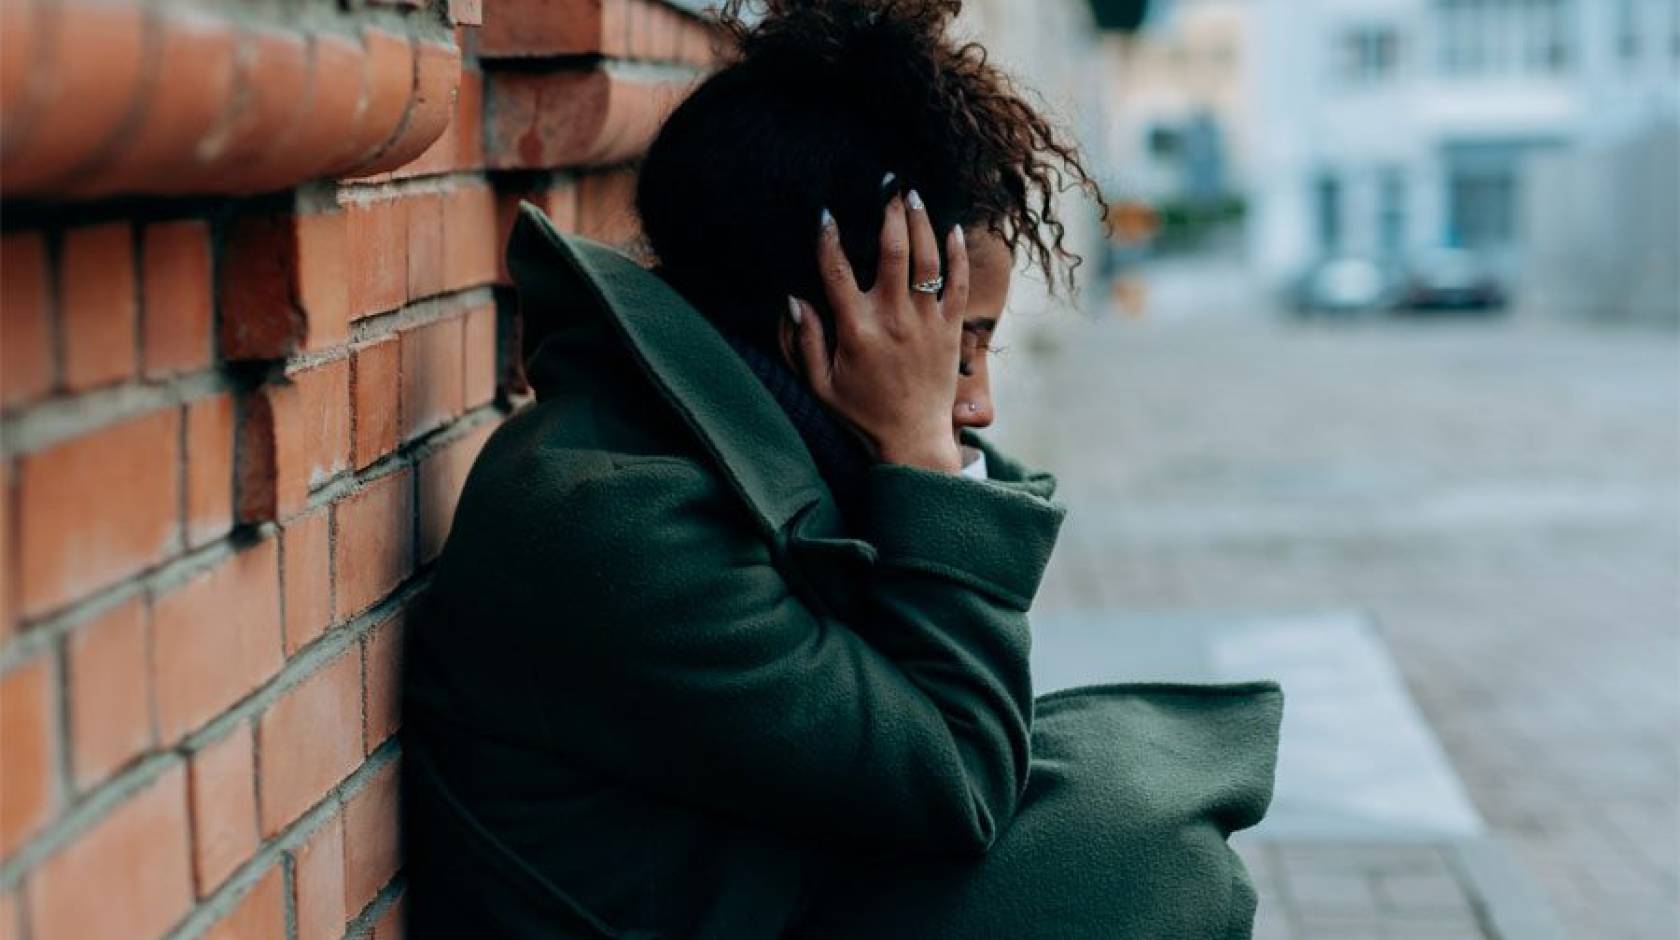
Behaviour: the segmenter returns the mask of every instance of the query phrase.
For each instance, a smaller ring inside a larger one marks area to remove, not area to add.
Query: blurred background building
[[[1482,270],[1527,310],[1614,317],[1676,319],[1680,177],[1680,3],[1675,0],[1162,0],[1142,33],[1110,40],[1115,110],[1111,139],[1126,171],[1121,190],[1172,207],[1240,206],[1247,257],[1262,286],[1285,289],[1319,263],[1360,258],[1392,280],[1446,260]]]

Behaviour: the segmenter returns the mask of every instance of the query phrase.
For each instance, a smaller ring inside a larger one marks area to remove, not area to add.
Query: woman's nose
[[[968,428],[983,429],[988,427],[993,423],[995,415],[992,403],[988,394],[972,394],[965,396],[959,395],[954,407],[953,421],[958,428]]]

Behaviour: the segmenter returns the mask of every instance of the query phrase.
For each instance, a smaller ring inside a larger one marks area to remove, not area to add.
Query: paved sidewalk
[[[1557,924],[1544,900],[1498,848],[1484,840],[1417,843],[1368,843],[1243,841],[1239,846],[1261,896],[1254,940],[1550,940],[1559,936]]]
[[[1270,900],[1262,937],[1483,936],[1526,940],[1525,927],[1500,928],[1479,891],[1488,850],[1511,857],[1580,940],[1673,940],[1680,935],[1680,554],[1680,370],[1673,334],[1510,322],[1411,321],[1304,327],[1218,305],[1196,310],[1193,272],[1175,282],[1180,307],[1152,321],[1072,320],[1034,341],[1017,324],[1000,367],[999,442],[1061,475],[1072,512],[1039,605],[1038,617],[1118,615],[1142,611],[1237,612],[1359,611],[1369,615],[1489,834],[1463,863],[1460,841],[1254,845]]]
[[[1549,940],[1560,936],[1555,916],[1528,876],[1492,841],[1437,740],[1405,688],[1383,638],[1363,614],[1345,611],[1302,614],[1108,612],[1079,614],[1049,609],[1035,616],[1034,677],[1039,692],[1092,682],[1139,680],[1218,682],[1273,678],[1287,689],[1275,794],[1267,820],[1237,838],[1263,898],[1257,933],[1262,938],[1437,938]]]

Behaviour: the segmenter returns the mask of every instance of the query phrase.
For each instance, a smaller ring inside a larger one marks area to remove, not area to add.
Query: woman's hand
[[[962,461],[952,422],[964,316],[969,292],[969,266],[961,226],[954,227],[947,239],[948,270],[943,296],[912,290],[910,286],[940,277],[937,237],[919,197],[913,190],[907,198],[894,198],[887,206],[882,232],[878,275],[871,291],[861,292],[842,246],[836,223],[826,212],[817,250],[826,297],[835,319],[835,348],[829,352],[822,325],[807,303],[793,298],[790,309],[807,378],[817,397],[864,435],[884,461],[959,474]]]

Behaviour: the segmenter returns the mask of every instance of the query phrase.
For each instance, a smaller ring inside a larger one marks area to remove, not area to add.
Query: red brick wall
[[[518,321],[499,258],[516,200],[532,198],[565,227],[620,243],[634,238],[630,167],[666,110],[710,60],[712,33],[691,15],[655,0],[366,0],[312,5],[300,21],[259,0],[192,5],[181,0],[0,0],[0,549],[0,940],[181,937],[324,938],[398,935],[402,893],[396,812],[403,609],[425,583],[467,468],[489,433],[525,395],[512,356]]]

